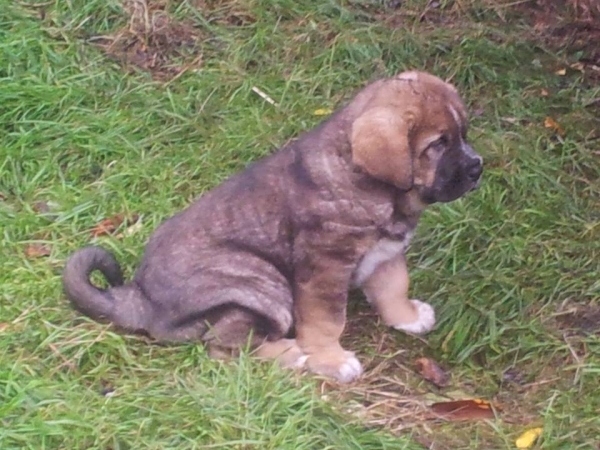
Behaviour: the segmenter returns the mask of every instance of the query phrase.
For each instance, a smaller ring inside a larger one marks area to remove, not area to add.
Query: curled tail
[[[123,276],[120,266],[112,254],[100,247],[86,247],[77,251],[68,259],[63,274],[63,289],[74,307],[95,320],[112,322],[119,327],[132,331],[141,331],[145,329],[148,304],[143,294],[135,284],[123,285]],[[107,280],[111,287],[105,290],[94,286],[90,280],[90,274],[96,270],[100,271]]]

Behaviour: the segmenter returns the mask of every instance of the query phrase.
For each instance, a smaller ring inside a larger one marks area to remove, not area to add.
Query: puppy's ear
[[[353,122],[351,135],[352,157],[353,163],[375,178],[390,183],[403,190],[409,190],[413,184],[413,167],[408,135],[410,125],[397,112],[390,108],[371,108],[361,115]]]

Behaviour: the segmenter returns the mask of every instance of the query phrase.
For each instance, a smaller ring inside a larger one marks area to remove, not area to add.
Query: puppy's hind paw
[[[415,307],[418,315],[416,320],[410,323],[405,323],[393,325],[395,329],[411,334],[415,334],[417,335],[424,334],[430,331],[434,328],[436,322],[435,317],[435,312],[432,306],[427,303],[417,300],[409,300]]]
[[[282,339],[272,342],[265,342],[255,350],[255,355],[262,359],[275,359],[281,367],[289,369],[304,369],[309,355],[304,354],[294,339]]]

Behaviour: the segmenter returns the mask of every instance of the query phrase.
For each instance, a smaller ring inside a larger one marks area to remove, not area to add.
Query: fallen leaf
[[[0,324],[0,333],[1,333],[8,329],[9,325],[8,323],[3,322],[1,323]]]
[[[577,70],[583,72],[585,71],[585,66],[584,64],[580,62],[578,62],[571,64],[570,67],[575,70]]]
[[[111,218],[105,219],[100,222],[95,226],[91,229],[90,233],[93,237],[97,237],[110,234],[115,231],[122,222],[123,222],[124,218],[122,215],[118,215]]]
[[[453,421],[469,421],[489,419],[495,418],[495,414],[491,404],[489,402],[479,399],[473,399],[469,400],[461,400],[435,403],[431,405],[431,411],[438,417]]]
[[[543,97],[547,97],[549,96],[549,92],[545,89],[541,89],[540,95]]]
[[[38,201],[33,204],[33,209],[36,213],[45,214],[49,212],[50,208],[47,202],[43,201]]]
[[[516,439],[515,444],[518,449],[527,449],[531,447],[542,433],[542,428],[535,428],[526,431]]]
[[[548,117],[545,118],[544,123],[544,127],[547,128],[554,130],[558,135],[563,136],[565,135],[565,131],[563,127],[557,122],[552,118],[548,116]]]
[[[98,223],[90,232],[92,237],[97,237],[112,234],[121,224],[126,223],[133,223],[137,221],[138,217],[137,214],[130,218],[126,218],[126,216],[122,213],[114,216],[110,218],[105,219]]]
[[[319,116],[323,116],[328,115],[332,113],[332,110],[328,108],[321,108],[323,109],[318,109],[313,112],[314,115]]]
[[[426,380],[432,383],[438,387],[443,387],[449,385],[450,377],[449,373],[442,369],[436,361],[430,358],[423,357],[416,360],[415,364],[420,375]]]
[[[566,74],[566,68],[562,68],[555,72],[555,74],[561,76],[565,76]]]
[[[48,256],[51,254],[51,247],[46,244],[37,243],[28,244],[25,248],[25,255],[29,258],[36,258]]]

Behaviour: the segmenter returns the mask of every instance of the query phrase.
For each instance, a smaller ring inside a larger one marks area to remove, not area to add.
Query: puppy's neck
[[[394,221],[403,221],[409,224],[411,228],[415,227],[422,213],[427,205],[421,201],[418,194],[414,188],[405,192],[399,190],[394,200]]]

